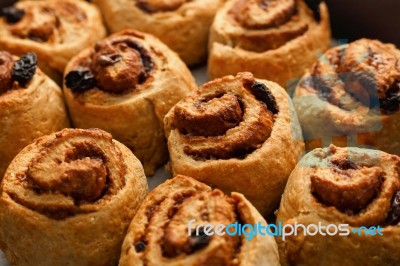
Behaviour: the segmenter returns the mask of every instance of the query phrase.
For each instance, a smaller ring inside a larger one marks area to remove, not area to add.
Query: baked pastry
[[[64,92],[74,126],[80,128],[90,128],[95,127],[103,129],[111,133],[115,139],[120,141],[130,148],[142,163],[147,175],[153,174],[156,168],[166,162],[168,155],[162,122],[165,115],[171,107],[196,86],[194,79],[188,69],[175,53],[153,36],[131,30],[127,30],[115,34],[98,43],[95,47],[86,49],[72,59],[66,68]]]
[[[74,0],[46,0],[42,1],[22,1],[17,3],[11,7],[4,8],[1,13],[0,22],[0,48],[8,51],[14,54],[19,55],[32,51],[36,53],[39,59],[39,66],[45,73],[58,82],[62,81],[62,74],[67,63],[72,57],[86,47],[93,45],[97,41],[105,36],[105,31],[99,11],[94,5],[84,1]]]
[[[249,239],[244,235],[218,235],[215,231],[214,235],[209,235],[204,232],[206,226],[203,224],[219,225],[225,227],[229,224],[248,224],[262,226],[267,226],[266,221],[243,195],[234,192],[229,196],[223,194],[219,189],[213,190],[208,186],[189,177],[179,175],[172,179],[168,180],[149,193],[129,227],[128,233],[123,244],[119,266],[146,265],[152,266],[159,265],[185,265],[189,266],[198,265],[238,265],[242,266],[271,265],[279,265],[279,259],[275,239],[271,236],[258,234]]]
[[[299,164],[293,171],[284,192],[277,217],[277,223],[282,222],[282,226],[300,224],[306,227],[313,224],[312,228],[307,230],[312,233],[305,236],[304,230],[300,225],[296,236],[292,234],[283,241],[278,236],[277,240],[280,251],[282,265],[400,265],[400,252],[398,248],[398,243],[400,232],[400,157],[379,151],[359,148],[339,148],[332,145],[328,148],[314,150],[303,157]],[[315,228],[318,224],[325,236],[320,233],[314,234]]]
[[[298,79],[303,75],[305,68],[310,66],[317,58],[318,54],[329,48],[330,42],[330,31],[328,10],[325,4],[320,1],[286,0],[263,1],[257,0],[228,0],[217,13],[210,31],[210,35],[208,72],[211,79],[243,71],[250,71],[258,78],[263,78],[276,82],[284,87],[294,79]],[[309,8],[305,2],[309,2]]]
[[[119,257],[122,242],[131,220],[139,207],[147,192],[147,183],[142,166],[130,150],[117,141],[113,140],[110,134],[98,129],[83,130],[79,129],[64,129],[64,130],[38,139],[32,144],[23,149],[12,162],[5,175],[0,190],[0,247],[5,253],[10,264],[19,266],[30,265],[44,266],[57,265],[116,265]]]
[[[176,0],[172,1],[158,0],[95,0],[94,2],[99,6],[110,31],[115,32],[130,28],[150,33],[156,36],[178,54],[186,64],[191,65],[197,64],[202,62],[206,59],[207,51],[207,45],[210,26],[217,10],[225,0]]]
[[[17,153],[36,138],[69,127],[69,123],[61,89],[37,67],[37,59],[35,53],[28,53],[18,58],[4,51],[0,51],[0,182],[7,167]]]
[[[391,153],[400,155],[400,134],[398,130],[400,123],[399,107],[400,99],[400,51],[390,44],[384,44],[376,40],[361,39],[352,43],[333,48],[326,52],[307,72],[296,88],[294,95],[294,104],[302,126],[304,135],[309,149],[328,145],[332,143],[339,146],[352,146],[371,147]]]
[[[227,76],[207,83],[173,107],[165,118],[165,131],[167,136],[171,167],[174,175],[179,174],[191,176],[209,185],[220,189],[228,193],[233,191],[241,193],[264,215],[268,214],[277,207],[287,179],[302,153],[304,148],[300,126],[290,100],[284,89],[275,83],[264,80],[256,80],[251,73],[246,72],[233,76]]]

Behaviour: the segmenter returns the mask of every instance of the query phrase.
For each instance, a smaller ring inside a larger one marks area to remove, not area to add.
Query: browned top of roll
[[[136,3],[137,7],[146,12],[150,13],[161,12],[174,11],[187,2],[189,2],[192,0],[136,0]]]
[[[258,81],[249,73],[240,73],[235,77],[231,76],[215,80],[204,85],[195,92],[178,103],[173,110],[172,127],[178,129],[183,139],[185,152],[197,159],[208,159],[213,158],[224,159],[244,157],[262,145],[270,135],[274,121],[274,116],[279,111],[273,95],[266,85]]]
[[[22,151],[22,158],[13,163],[19,163],[18,169],[24,169],[23,171],[17,172],[4,182],[3,191],[9,195],[14,201],[30,209],[54,219],[60,219],[82,213],[94,212],[102,202],[106,201],[124,187],[125,181],[126,166],[123,161],[121,153],[114,143],[110,134],[98,129],[85,130],[75,129],[66,129],[52,135],[38,139],[35,143]]]
[[[378,211],[384,213],[373,221],[363,221],[366,223],[385,224],[397,224],[400,220],[400,158],[396,156],[381,154],[382,158],[380,158],[378,152],[374,154],[370,152],[363,155],[359,154],[355,157],[354,153],[350,153],[346,148],[339,148],[334,146],[330,146],[329,151],[329,157],[324,158],[325,164],[325,168],[320,166],[312,171],[310,176],[311,186],[311,190],[316,200],[326,206],[331,206],[336,207],[336,209],[349,215],[360,215],[368,212],[368,208],[371,208],[373,203],[378,204],[385,203]],[[383,201],[381,200],[389,195],[389,201]]]
[[[390,44],[384,44],[376,40],[361,39],[352,43],[333,48],[327,51],[322,58],[315,63],[311,69],[310,77],[304,78],[301,86],[317,93],[320,97],[345,110],[354,110],[360,105],[372,108],[379,108],[385,113],[391,113],[395,112],[399,109],[400,95],[400,51]]]
[[[97,88],[104,91],[112,93],[121,93],[136,90],[137,86],[145,82],[148,78],[150,73],[153,69],[154,65],[150,52],[145,48],[143,36],[137,33],[131,33],[126,32],[125,34],[113,35],[97,43],[87,56],[75,64],[72,71],[65,75],[66,86],[75,92],[81,92],[93,88]]]
[[[0,95],[4,93],[12,88],[13,81],[12,76],[12,70],[14,62],[12,57],[9,53],[4,51],[0,51]]]
[[[308,29],[310,24],[318,23],[313,17],[312,12],[303,1],[289,0],[234,0],[226,14],[228,21],[232,26],[219,25],[222,27],[231,28],[225,34],[230,37],[230,45],[251,51],[260,52],[278,48],[291,40],[304,34]]]
[[[134,249],[134,256],[127,259],[132,263],[142,261],[144,265],[157,265],[175,262],[186,265],[240,265],[241,244],[244,239],[238,235],[232,236],[227,234],[210,236],[204,233],[204,224],[210,224],[214,225],[221,224],[226,226],[236,222],[245,224],[251,214],[243,212],[243,203],[236,195],[228,196],[218,190],[213,190],[209,187],[189,177],[179,175],[161,185],[149,194],[131,225],[129,235],[129,245],[124,244],[123,248]],[[191,220],[191,228],[187,225]]]
[[[65,26],[61,21],[78,25],[84,25],[87,19],[86,14],[74,3],[70,1],[42,1],[38,2],[20,3],[8,9],[9,10],[4,17],[8,30],[15,36],[22,38],[29,39],[37,42],[53,44],[64,42],[64,35],[66,31]]]

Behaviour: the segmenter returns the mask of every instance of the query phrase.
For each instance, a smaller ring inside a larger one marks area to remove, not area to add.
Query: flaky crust
[[[130,148],[143,164],[146,174],[153,174],[156,168],[167,161],[167,150],[162,123],[164,117],[171,107],[195,87],[194,79],[188,69],[175,53],[153,36],[131,30],[127,30],[112,35],[98,44],[95,48],[90,48],[83,51],[71,60],[66,69],[65,77],[72,71],[83,69],[89,69],[93,72],[96,85],[88,90],[80,92],[73,92],[70,88],[64,87],[65,96],[74,126],[81,128],[97,127],[110,132],[114,138],[120,141]],[[110,48],[112,54],[114,47],[121,60],[115,64],[116,68],[105,66],[94,60],[101,57],[101,53],[110,53],[106,50]],[[137,54],[141,54],[142,59],[136,59]],[[137,49],[128,48],[135,45]]]
[[[28,146],[13,160],[1,184],[0,197],[0,245],[11,265],[114,265],[118,260],[122,241],[131,220],[147,192],[147,184],[142,166],[130,150],[120,143],[112,139],[110,134],[97,129],[88,130],[66,129],[57,133],[40,138],[34,143]]]
[[[7,23],[4,17],[0,18],[0,48],[9,51],[14,54],[19,55],[33,51],[38,55],[40,66],[46,74],[55,79],[63,72],[66,65],[72,57],[84,48],[92,45],[97,41],[105,36],[106,32],[102,23],[102,19],[97,7],[92,4],[77,0],[46,0],[44,1],[21,1],[14,6],[24,10],[25,14],[19,22],[15,23]]]
[[[322,223],[322,225],[333,224],[349,224],[350,231],[362,227],[379,226],[383,227],[383,236],[360,235],[351,233],[347,236],[324,236],[318,235],[305,237],[301,232],[296,236],[289,236],[284,243],[277,237],[282,264],[299,265],[395,265],[399,264],[400,253],[398,247],[400,228],[398,223],[399,211],[398,206],[400,193],[398,193],[400,186],[399,178],[400,168],[400,158],[380,151],[356,148],[339,148],[333,146],[323,149],[316,149],[304,156],[292,173],[285,189],[277,216],[277,221],[287,225],[296,223],[305,225]]]
[[[308,149],[327,146],[331,143],[340,146],[349,146],[370,147],[394,154],[400,155],[400,135],[396,128],[400,128],[399,101],[398,96],[400,89],[400,51],[391,44],[384,44],[376,40],[361,39],[352,43],[332,48],[325,53],[323,57],[310,68],[299,83],[295,91],[293,101],[301,124]]]
[[[4,64],[0,64],[1,73],[0,98],[0,180],[1,180],[9,164],[18,152],[37,138],[60,130],[64,128],[69,127],[69,123],[61,89],[48,77],[38,68],[30,81],[23,87],[16,82],[11,80],[9,84],[4,84],[5,80],[11,77],[11,69],[4,70]],[[12,57],[6,52],[0,51],[1,56],[6,54],[10,56],[11,64],[19,57]],[[8,71],[10,77],[4,77]]]
[[[302,76],[305,70],[317,59],[319,54],[329,48],[330,38],[330,31],[328,10],[324,3],[320,3],[320,23],[314,19],[311,11],[302,0],[292,1],[288,0],[275,2],[277,6],[282,5],[282,11],[276,12],[272,6],[270,11],[268,4],[264,10],[262,6],[257,7],[259,2],[252,0],[228,0],[217,13],[210,31],[208,73],[210,78],[215,78],[243,71],[250,71],[258,78],[262,78],[276,82],[283,87]],[[285,6],[287,2],[294,2],[295,8]],[[245,5],[239,9],[237,5]]]
[[[176,105],[167,115],[164,122],[167,136],[171,167],[174,174],[181,174],[191,176],[200,181],[228,192],[236,191],[242,193],[264,215],[268,214],[277,207],[287,179],[291,171],[295,166],[304,149],[300,128],[290,100],[284,89],[275,83],[264,80],[255,80],[250,73],[239,73],[236,77],[228,76],[207,83]],[[205,132],[191,132],[183,126],[189,127],[190,115],[190,108],[185,107],[187,101],[195,108],[199,106],[198,114],[204,120],[203,124],[197,123]],[[233,109],[229,102],[225,103],[225,96],[235,95],[243,112],[238,120],[232,120],[227,116]],[[212,120],[218,117],[222,120],[233,121],[231,125],[213,136],[211,128],[222,128],[221,122]],[[187,110],[188,114],[187,119],[181,121],[179,112],[182,108]],[[250,91],[261,87],[266,84],[265,95]],[[207,97],[216,97],[208,106],[202,107],[201,102],[207,102]],[[218,112],[225,109],[222,115]]]
[[[178,0],[174,1],[158,0],[95,0],[95,2],[100,8],[110,31],[115,32],[128,28],[136,29],[141,31],[150,33],[156,36],[178,54],[186,64],[191,65],[200,63],[206,59],[209,29],[215,14],[217,10],[225,0]]]
[[[232,193],[230,197],[217,190],[213,190],[208,186],[192,178],[178,175],[174,178],[163,183],[148,195],[131,224],[123,244],[119,266],[148,265],[232,265],[251,266],[258,265],[279,265],[279,259],[276,244],[273,237],[257,235],[247,242],[243,237],[233,236],[211,236],[207,239],[200,240],[188,235],[188,224],[190,220],[196,219],[198,223],[210,223],[215,225],[221,223],[225,225],[238,221],[242,223],[267,225],[265,220],[242,194]]]

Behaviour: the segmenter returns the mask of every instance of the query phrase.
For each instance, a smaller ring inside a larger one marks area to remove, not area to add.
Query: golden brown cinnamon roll
[[[143,164],[146,174],[152,174],[156,168],[166,162],[168,156],[162,121],[169,109],[195,87],[195,83],[191,73],[179,57],[153,36],[135,31],[129,30],[112,35],[99,43],[94,47],[84,50],[70,61],[65,72],[65,85],[64,89],[67,103],[74,126],[81,128],[90,128],[95,127],[103,129],[111,133],[115,139],[120,141],[130,148]]]
[[[256,80],[251,73],[240,73],[236,76],[228,76],[207,83],[173,107],[165,118],[165,130],[167,135],[171,166],[174,174],[181,174],[191,176],[203,182],[226,192],[236,191],[245,195],[262,214],[268,214],[277,207],[287,179],[291,171],[295,166],[304,148],[300,127],[289,98],[284,89],[272,82],[263,80]]]
[[[20,152],[11,164],[2,181],[0,192],[0,247],[5,253],[11,265],[114,265],[118,260],[122,242],[130,222],[147,192],[147,184],[143,169],[140,163],[127,147],[112,139],[110,134],[98,129],[83,130],[79,129],[66,129],[57,133],[40,138]]]
[[[362,39],[352,43],[333,48],[326,52],[307,72],[296,88],[294,96],[294,104],[302,126],[305,137],[308,142],[308,148],[327,146],[331,143],[341,146],[366,146],[376,148],[394,154],[400,155],[400,133],[397,133],[400,126],[399,106],[400,100],[400,51],[390,44],[384,44],[375,40]]]
[[[28,53],[18,58],[4,51],[0,51],[0,182],[7,167],[14,157],[19,151],[38,137],[58,131],[69,126],[69,122],[63,100],[62,91],[58,86],[37,67],[37,58],[35,53]]]
[[[303,75],[305,68],[311,65],[317,58],[318,54],[328,49],[330,41],[330,32],[328,11],[325,4],[320,1],[306,1],[311,3],[309,8],[303,0],[228,0],[217,13],[210,32],[210,51],[208,68],[209,76],[214,78],[243,71],[250,71],[257,77],[274,81],[282,86],[286,86],[290,79],[299,78]]]
[[[38,55],[40,66],[43,71],[55,80],[60,81],[62,74],[67,63],[72,57],[84,48],[92,45],[98,40],[105,36],[105,29],[102,23],[101,16],[97,8],[92,4],[76,0],[47,0],[43,1],[24,1],[16,3],[14,6],[2,9],[0,20],[0,48],[11,52],[18,55],[33,51]]]
[[[234,192],[229,196],[223,194],[219,189],[213,190],[208,186],[189,177],[179,175],[174,178],[163,183],[148,195],[137,213],[130,226],[122,248],[119,266],[148,265],[186,265],[190,266],[199,265],[238,265],[242,266],[269,265],[279,265],[278,251],[273,237],[259,234],[247,240],[245,235],[219,234],[215,233],[211,235],[205,232],[206,228],[205,224],[222,227],[226,227],[230,224],[245,224],[267,226],[266,221],[243,195]],[[233,233],[233,229],[228,231]]]
[[[225,0],[123,0],[95,0],[94,2],[99,6],[104,16],[106,22],[111,32],[116,32],[127,28],[131,28],[150,33],[156,36],[178,54],[186,64],[191,65],[200,63],[206,59],[209,29],[215,14],[217,10]]]
[[[304,229],[299,229],[296,235],[287,236],[285,241],[278,239],[282,263],[292,265],[398,265],[400,261],[400,253],[398,247],[398,243],[400,232],[400,157],[379,151],[357,148],[339,148],[333,145],[328,148],[314,150],[306,155],[292,172],[284,192],[277,218],[277,222],[290,225],[301,224],[305,226],[314,225],[320,225],[320,233],[314,234],[315,229],[307,229],[310,233],[305,236]]]

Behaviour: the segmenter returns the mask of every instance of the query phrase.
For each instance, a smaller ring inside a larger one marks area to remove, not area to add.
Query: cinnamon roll
[[[142,166],[128,148],[112,138],[110,134],[98,129],[83,130],[79,129],[64,129],[64,130],[38,139],[21,151],[13,161],[5,174],[0,191],[0,247],[5,253],[11,265],[114,265],[118,262],[122,242],[131,220],[139,207],[147,192],[147,183]]]
[[[268,214],[277,207],[287,179],[291,171],[295,166],[304,148],[299,124],[290,100],[284,89],[275,83],[264,80],[256,80],[251,73],[244,72],[234,76],[227,76],[207,83],[173,107],[165,118],[165,129],[167,136],[171,167],[174,175],[179,174],[191,176],[207,184],[227,192],[235,191],[244,194],[249,201],[263,214]]]
[[[130,148],[143,164],[146,174],[153,174],[156,168],[166,162],[168,155],[162,122],[165,115],[171,107],[196,86],[191,73],[179,57],[153,36],[131,30],[127,30],[115,34],[97,43],[95,47],[84,50],[70,61],[65,72],[64,92],[74,126],[81,128],[89,128],[96,127],[110,132],[114,138],[120,141]]]
[[[69,127],[69,123],[61,89],[37,67],[37,58],[35,53],[27,53],[19,58],[10,54],[5,51],[0,51],[0,182],[9,164],[19,151],[38,137],[58,131],[64,128]]]
[[[104,37],[106,32],[102,22],[101,16],[97,8],[92,4],[77,0],[46,0],[42,1],[22,1],[17,3],[13,6],[2,9],[0,19],[0,48],[9,51],[14,54],[20,55],[32,51],[36,53],[39,59],[40,68],[48,75],[57,81],[62,81],[62,74],[67,63],[72,57],[84,48],[92,45],[98,40]]]
[[[163,183],[148,195],[137,213],[130,226],[122,247],[119,266],[142,265],[186,265],[190,266],[197,265],[246,265],[251,266],[260,265],[279,265],[278,253],[275,241],[272,236],[258,234],[247,241],[245,235],[221,234],[216,233],[212,235],[205,233],[207,224],[226,228],[229,224],[245,224],[267,226],[265,220],[242,194],[233,192],[230,196],[223,194],[219,189],[213,190],[208,186],[189,177],[179,175],[174,178]],[[228,231],[234,233],[233,229]]]
[[[285,241],[278,240],[283,265],[398,265],[400,261],[400,252],[398,248],[398,243],[400,232],[400,157],[379,151],[359,148],[339,148],[333,145],[328,148],[314,150],[303,157],[299,164],[293,171],[284,192],[276,221],[285,224],[319,225],[324,228],[322,232],[314,234],[315,228],[311,230],[313,235],[304,235],[304,229],[299,229],[296,235],[287,236]]]
[[[332,48],[323,55],[306,73],[296,88],[294,95],[294,104],[302,126],[304,135],[309,149],[328,145],[332,143],[339,146],[350,146],[371,147],[390,153],[400,155],[400,134],[397,130],[400,126],[399,106],[400,100],[400,51],[390,44],[384,44],[376,40],[361,39],[352,43]]]
[[[120,0],[94,0],[101,10],[108,27],[111,32],[117,32],[127,28],[131,28],[152,34],[156,36],[178,54],[186,64],[191,65],[197,64],[205,61],[207,53],[207,45],[210,26],[217,10],[225,0]]]
[[[210,31],[210,38],[209,47],[210,51],[208,69],[209,77],[214,78],[243,71],[251,71],[256,77],[266,79],[276,82],[284,87],[292,79],[300,78],[303,74],[305,68],[310,66],[317,59],[317,55],[329,48],[330,40],[330,31],[328,9],[322,1],[284,0],[228,0],[217,13]]]

